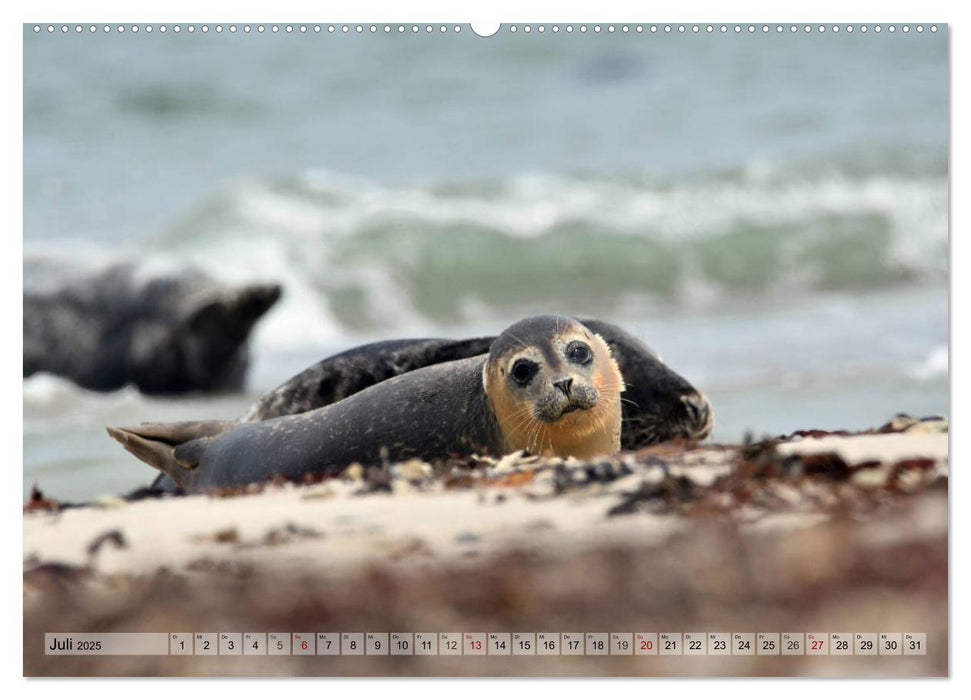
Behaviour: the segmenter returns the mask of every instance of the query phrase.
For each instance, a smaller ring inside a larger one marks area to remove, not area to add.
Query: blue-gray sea
[[[389,337],[493,333],[522,316],[546,311],[598,315],[634,330],[713,401],[717,442],[808,428],[859,429],[882,424],[896,413],[948,415],[948,63],[946,30],[903,33],[693,33],[521,31],[481,39],[470,32],[369,32],[219,33],[74,33],[24,31],[24,245],[26,286],[35,261],[52,257],[85,264],[125,258],[201,267],[225,281],[276,280],[285,284],[285,297],[256,329],[247,391],[241,395],[163,399],[142,397],[134,388],[98,395],[46,375],[24,381],[24,484],[69,501],[125,491],[148,482],[153,474],[105,435],[104,425],[151,420],[236,417],[258,395],[318,359],[357,343]]]

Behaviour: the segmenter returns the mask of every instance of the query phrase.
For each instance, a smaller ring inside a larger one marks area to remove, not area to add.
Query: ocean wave
[[[68,379],[45,373],[38,373],[23,379],[23,414],[25,435],[46,434],[67,427],[74,429],[83,428],[92,430],[96,444],[109,444],[103,430],[105,425],[127,425],[145,421],[172,421],[214,417],[224,419],[232,419],[242,414],[255,396],[251,394],[196,394],[171,398],[163,398],[143,395],[134,386],[128,385],[116,391],[104,392],[91,391],[80,387]]]
[[[257,330],[257,344],[290,349],[331,344],[337,339],[379,331],[416,334],[546,311],[608,315],[644,315],[676,307],[709,312],[767,300],[946,281],[948,261],[948,196],[946,162],[843,157],[815,163],[762,162],[734,170],[671,177],[526,174],[494,182],[414,185],[377,184],[316,171],[278,179],[253,179],[230,184],[211,195],[156,236],[139,241],[139,254],[190,261],[229,281],[273,278],[285,284],[284,300]]]
[[[942,345],[935,348],[929,352],[924,360],[912,366],[909,373],[914,379],[923,380],[933,379],[943,377],[947,377],[949,373],[949,349],[947,345]]]
[[[143,404],[144,400],[135,387],[129,386],[110,392],[96,392],[83,389],[69,379],[41,372],[23,379],[23,411],[25,430],[42,425],[47,425],[60,419],[76,422],[79,415],[91,417],[96,423],[106,415],[115,415],[124,420],[128,411]]]

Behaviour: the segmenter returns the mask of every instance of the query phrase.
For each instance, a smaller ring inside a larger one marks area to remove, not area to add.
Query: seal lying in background
[[[24,291],[24,378],[38,372],[48,372],[69,378],[84,388],[103,391],[118,389],[129,382],[148,394],[170,394],[193,391],[222,391],[242,388],[248,357],[246,342],[255,323],[280,298],[281,288],[275,284],[226,287],[199,271],[185,269],[175,274],[152,274],[131,264],[116,264],[100,271],[81,274],[50,263],[38,270],[39,262],[24,268],[33,278]]]
[[[423,367],[487,353],[496,336],[462,340],[428,339],[382,341],[354,348],[321,361],[259,398],[244,416],[242,421],[254,421],[301,413],[334,403],[382,381]],[[714,421],[709,401],[683,378],[665,365],[656,353],[643,342],[614,324],[592,319],[578,319],[582,324],[602,337],[616,362],[627,387],[624,394],[621,442],[624,449],[636,449],[675,438],[702,439],[708,435]]]
[[[295,415],[229,425],[220,422],[148,424],[132,428],[108,428],[108,433],[136,456],[166,474],[184,491],[195,492],[261,481],[274,474],[293,479],[309,473],[334,472],[353,462],[372,463],[477,454],[498,456],[524,448],[532,453],[587,458],[620,450],[622,377],[605,341],[576,320],[558,316],[538,316],[521,321],[506,329],[492,344],[488,354],[431,365],[386,380],[328,406]]]

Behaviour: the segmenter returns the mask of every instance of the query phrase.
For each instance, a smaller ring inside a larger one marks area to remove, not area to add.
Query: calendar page
[[[653,676],[930,677],[948,676],[949,274],[949,31],[947,23],[657,23],[509,23],[24,23],[23,28],[23,671],[25,676]]]

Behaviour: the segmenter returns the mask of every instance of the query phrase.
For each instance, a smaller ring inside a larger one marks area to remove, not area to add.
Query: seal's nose
[[[559,389],[565,396],[569,397],[573,382],[573,378],[568,377],[553,381],[553,386]]]
[[[681,400],[685,406],[689,424],[696,434],[701,434],[706,435],[710,426],[711,414],[711,407],[710,403],[706,397],[697,393],[682,395]]]

